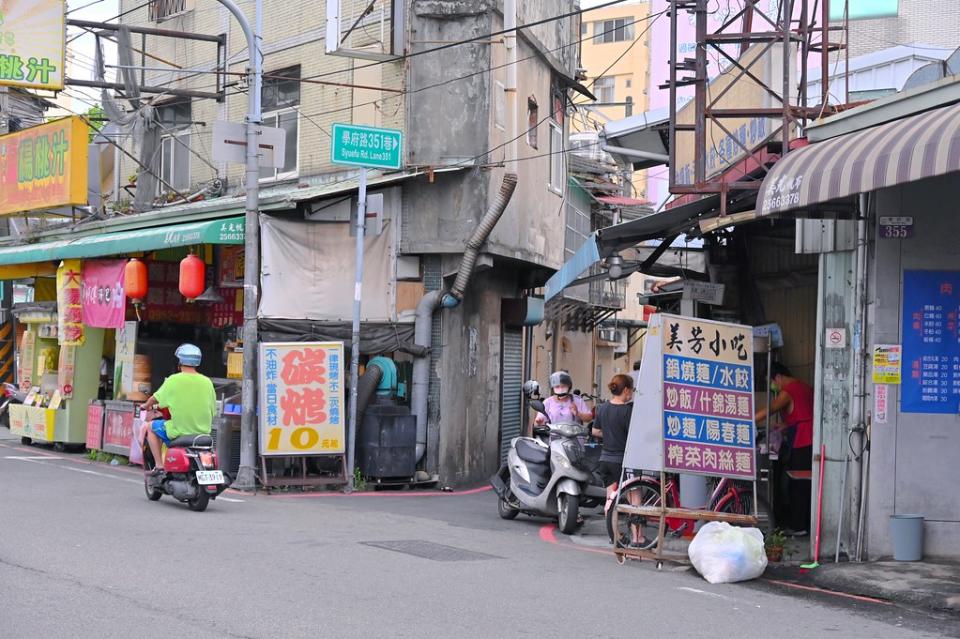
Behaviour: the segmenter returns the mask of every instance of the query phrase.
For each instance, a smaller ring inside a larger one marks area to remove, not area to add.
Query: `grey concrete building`
[[[263,339],[349,338],[354,252],[349,222],[355,204],[358,170],[330,164],[331,124],[348,123],[401,129],[404,133],[403,170],[368,173],[370,194],[383,196],[382,233],[367,238],[362,331],[362,358],[386,354],[398,363],[401,381],[427,441],[418,442],[418,474],[452,486],[484,481],[500,464],[501,440],[519,428],[524,324],[536,320],[537,303],[528,297],[562,263],[565,224],[567,115],[577,83],[580,24],[576,1],[410,0],[403,2],[330,0],[326,3],[264,0],[264,125],[285,130],[287,159],[282,167],[261,172],[262,291],[259,316]],[[241,33],[227,11],[211,0],[149,3],[122,0],[123,24],[223,35],[227,73],[223,100],[187,100],[162,95],[153,100],[162,121],[161,142],[153,157],[154,171],[179,193],[203,193],[204,202],[163,206],[172,213],[234,214],[243,191],[242,167],[215,161],[210,155],[215,120],[241,121],[246,105],[245,87],[236,80],[248,63]],[[145,84],[209,91],[215,84],[216,48],[150,37]],[[483,246],[460,304],[420,305],[426,295],[451,287],[468,243],[499,192],[506,173],[517,175],[517,189]],[[425,311],[431,338],[418,341],[414,329],[418,306]],[[338,44],[327,42],[331,14],[339,11]],[[153,208],[176,198],[161,184]],[[253,22],[254,1],[238,2]],[[125,162],[119,176],[138,172],[134,162]],[[427,386],[416,383],[426,364]],[[506,34],[505,27],[536,23]]]

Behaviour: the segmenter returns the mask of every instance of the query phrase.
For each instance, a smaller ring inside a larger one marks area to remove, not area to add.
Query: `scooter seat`
[[[209,435],[183,435],[171,441],[168,447],[177,447],[181,448],[194,447],[211,447],[213,444],[213,438]]]
[[[522,439],[517,440],[516,449],[518,456],[523,460],[535,464],[547,464],[549,457],[549,451],[546,449],[528,440]]]

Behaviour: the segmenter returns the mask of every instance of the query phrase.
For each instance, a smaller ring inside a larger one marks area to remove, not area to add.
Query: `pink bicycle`
[[[659,538],[659,518],[630,514],[617,513],[612,500],[606,507],[606,521],[608,536],[616,548],[649,549],[655,547]],[[707,510],[735,514],[753,514],[753,491],[750,483],[721,478],[709,497]],[[648,506],[659,507],[661,503],[661,484],[659,478],[641,473],[625,481],[618,492],[614,493],[617,505]],[[667,508],[681,508],[679,482],[677,475],[668,475],[664,492]],[[673,537],[679,537],[691,529],[695,521],[682,518],[666,517],[666,529]]]

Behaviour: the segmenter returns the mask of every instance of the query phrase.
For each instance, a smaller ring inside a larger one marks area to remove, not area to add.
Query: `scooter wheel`
[[[207,491],[200,489],[196,498],[188,500],[187,504],[189,509],[196,512],[203,512],[207,507],[209,503],[209,495],[205,492]]]
[[[621,566],[625,565],[626,562],[626,558],[625,554],[621,553],[615,553],[614,552],[617,563]]]
[[[161,498],[163,493],[160,490],[151,488],[149,484],[149,478],[145,475],[144,480],[145,493],[149,501],[157,501]]]
[[[559,514],[558,521],[558,526],[561,532],[568,535],[573,534],[577,528],[577,519],[579,508],[579,496],[563,493],[558,494],[558,510]]]
[[[516,518],[519,513],[519,510],[513,507],[503,496],[498,499],[498,513],[501,519],[508,520],[512,520]]]

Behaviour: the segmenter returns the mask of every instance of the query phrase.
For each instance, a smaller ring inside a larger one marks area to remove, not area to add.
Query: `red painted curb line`
[[[855,600],[865,602],[886,605],[893,605],[892,602],[865,596],[856,595],[830,590],[812,586],[808,586],[780,580],[766,579],[762,580],[774,584],[806,591],[816,592]]]
[[[325,498],[380,497],[398,498],[409,497],[447,497],[464,496],[482,493],[493,489],[489,486],[485,486],[467,490],[446,492],[437,491],[383,492],[373,491],[357,492],[348,494],[340,492],[288,493],[268,496],[275,499],[302,499]]]

